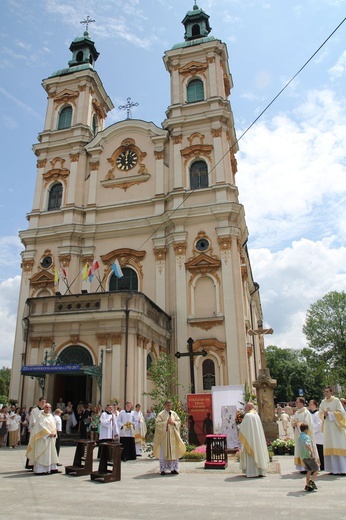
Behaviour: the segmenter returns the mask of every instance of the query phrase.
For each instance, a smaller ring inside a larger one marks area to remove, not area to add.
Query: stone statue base
[[[263,428],[266,439],[272,442],[274,440],[278,438],[279,438],[279,431],[278,424],[275,422],[272,422],[268,423],[261,423],[263,424]]]
[[[264,368],[259,370],[259,375],[257,380],[252,384],[256,389],[259,415],[261,419],[266,439],[271,441],[279,437],[279,431],[277,423],[275,421],[275,416],[274,397],[273,395],[277,382],[271,378],[269,368]]]

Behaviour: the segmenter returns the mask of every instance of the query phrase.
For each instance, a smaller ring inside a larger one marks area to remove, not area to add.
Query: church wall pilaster
[[[225,320],[225,334],[227,349],[227,367],[228,381],[224,384],[241,384],[241,380],[239,376],[239,361],[237,326],[237,317],[236,306],[238,305],[235,290],[235,280],[236,276],[234,272],[237,268],[237,262],[240,274],[239,256],[236,249],[236,237],[231,235],[231,229],[217,229],[219,237],[218,241],[220,246],[221,252],[223,295],[223,305]]]
[[[213,139],[214,161],[215,167],[216,183],[225,182],[225,177],[223,157],[222,146],[222,127],[216,128],[211,130]]]
[[[110,334],[110,339],[112,347],[111,358],[111,364],[112,368],[111,370],[112,374],[111,381],[111,393],[110,398],[115,397],[119,399],[122,394],[123,374],[121,374],[121,368],[123,364],[121,357],[121,350],[122,334]],[[106,361],[109,359],[106,357]]]
[[[162,240],[154,240],[154,244],[156,245],[153,250],[155,257],[155,287],[156,301],[157,305],[164,311],[166,307],[166,292],[165,288],[166,272],[166,259],[167,249],[164,244],[162,246]]]
[[[182,168],[182,158],[180,153],[182,140],[182,134],[172,137],[173,147],[173,162],[174,180],[174,184],[173,189],[182,188],[184,185],[183,173]]]
[[[99,165],[99,161],[90,161],[88,166],[89,166],[90,175],[89,180],[88,200],[87,201],[88,206],[91,206],[96,204],[97,189],[98,171]]]
[[[68,184],[67,194],[66,201],[66,205],[71,205],[75,203],[77,177],[77,175],[79,163],[79,153],[75,154],[71,153],[70,156],[71,163],[70,166],[70,174]]]

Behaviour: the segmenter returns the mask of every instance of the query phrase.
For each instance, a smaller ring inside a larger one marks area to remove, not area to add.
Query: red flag
[[[88,273],[88,277],[90,284],[92,280],[93,279],[94,273],[98,268],[99,270],[99,264],[97,260],[94,260],[92,264],[89,268]]]

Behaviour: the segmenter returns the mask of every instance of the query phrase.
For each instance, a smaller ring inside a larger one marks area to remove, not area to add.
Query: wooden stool
[[[83,440],[79,440],[77,444],[74,460],[72,466],[65,466],[65,473],[74,476],[78,476],[87,475],[91,474],[92,470],[93,454],[93,449],[95,445],[94,441]]]
[[[99,445],[101,451],[98,471],[92,471],[90,475],[91,480],[101,479],[105,482],[121,481],[121,457],[122,447],[120,443],[115,443],[107,442]]]

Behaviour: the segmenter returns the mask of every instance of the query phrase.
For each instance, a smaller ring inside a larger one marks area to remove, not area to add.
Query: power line
[[[260,113],[235,142],[229,147],[227,151],[208,173],[208,177],[215,169],[224,159],[233,148],[248,132],[258,121],[263,115],[279,97],[288,87],[318,53],[341,26],[345,22],[346,16],[340,23],[330,34],[318,48],[303,65],[291,78],[272,100],[270,102]],[[182,201],[170,214],[153,232],[142,244],[139,248],[139,251],[156,233],[174,214],[185,202],[194,192],[198,188],[193,188],[186,196]]]

